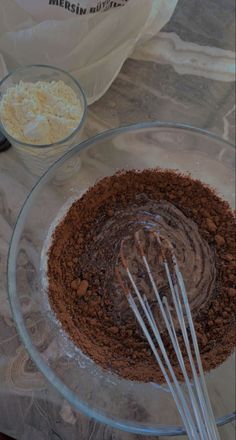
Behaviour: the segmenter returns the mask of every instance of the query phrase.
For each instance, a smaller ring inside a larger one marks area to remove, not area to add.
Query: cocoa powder
[[[126,312],[126,297],[118,305],[114,302],[115,292],[111,291],[112,263],[119,250],[108,238],[113,235],[119,239],[119,227],[114,235],[112,228],[106,230],[106,226],[116,219],[118,223],[123,213],[135,206],[141,209],[146,196],[153,204],[163,201],[169,202],[189,219],[196,224],[200,235],[208,244],[214,256],[215,272],[214,285],[209,298],[194,314],[194,319],[204,370],[207,371],[218,366],[228,357],[235,347],[236,279],[235,270],[235,217],[227,202],[223,200],[210,188],[198,180],[171,170],[151,169],[138,172],[132,170],[104,178],[91,188],[79,199],[75,201],[63,219],[55,229],[52,238],[52,243],[48,253],[48,293],[51,306],[66,331],[77,346],[101,366],[131,380],[161,382],[163,378],[149,347],[133,315]],[[171,351],[168,337],[164,333],[163,338],[170,355],[177,374],[179,375],[177,361]],[[101,230],[105,230],[107,235],[106,246],[99,246]],[[126,232],[124,227],[121,234]]]

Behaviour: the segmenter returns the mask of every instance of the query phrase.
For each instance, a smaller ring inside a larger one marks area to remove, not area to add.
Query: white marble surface
[[[106,94],[89,108],[84,137],[88,137],[106,129],[137,122],[157,119],[184,122],[210,130],[233,142],[235,138],[234,63],[234,44],[233,40],[234,24],[234,0],[213,0],[206,2],[202,0],[180,0],[174,15],[161,33],[143,47],[139,47],[128,61],[124,65],[119,75]],[[77,413],[48,384],[31,362],[16,333],[8,303],[5,273],[8,248],[13,226],[22,203],[35,182],[35,177],[28,173],[15,155],[13,149],[0,154],[0,329],[0,430],[21,440],[68,440],[137,440],[140,436],[130,435],[104,426]],[[234,423],[220,428],[222,440],[234,440]]]

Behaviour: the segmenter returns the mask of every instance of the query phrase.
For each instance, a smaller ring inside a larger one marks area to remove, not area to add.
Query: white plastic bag
[[[94,102],[106,91],[118,73],[122,65],[137,45],[150,38],[160,30],[170,18],[178,0],[120,0],[116,2],[109,0],[102,1],[94,0],[82,0],[76,3],[77,6],[90,8],[100,4],[110,8],[96,13],[75,14],[68,9],[75,3],[63,0],[0,0],[0,51],[9,70],[26,64],[47,64],[57,66],[69,71],[80,81],[85,90],[89,104]],[[115,4],[125,4],[119,7],[109,7]]]

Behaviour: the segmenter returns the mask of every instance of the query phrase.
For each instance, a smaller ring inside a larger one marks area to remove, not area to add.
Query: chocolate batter
[[[137,265],[137,256],[133,238],[134,232],[143,228],[149,228],[157,230],[173,244],[175,252],[185,283],[198,337],[204,369],[209,370],[223,362],[232,351],[235,345],[235,336],[234,332],[236,296],[235,281],[235,221],[234,216],[228,204],[217,196],[213,190],[200,182],[173,171],[151,170],[122,172],[103,179],[90,189],[72,205],[65,217],[55,229],[48,255],[48,292],[51,305],[64,328],[79,347],[96,362],[102,366],[130,379],[144,381],[161,381],[162,377],[155,360],[118,283],[115,274],[121,240],[126,239],[126,254],[134,270]],[[177,374],[179,374],[176,358],[171,351],[169,340],[163,328],[163,337]],[[154,264],[152,269],[161,289],[166,287],[158,265]],[[147,278],[142,277],[140,286],[149,298],[152,306],[151,291]],[[149,260],[155,262],[156,250],[154,246],[148,246]]]

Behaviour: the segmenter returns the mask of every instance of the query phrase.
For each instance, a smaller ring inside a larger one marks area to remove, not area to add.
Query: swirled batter
[[[158,231],[163,237],[168,239],[173,245],[180,269],[184,278],[190,305],[193,314],[201,308],[208,301],[213,289],[215,278],[215,268],[214,253],[206,241],[200,236],[198,228],[195,222],[188,218],[177,208],[168,201],[155,201],[150,199],[144,194],[138,194],[134,199],[131,206],[127,206],[123,209],[118,209],[115,214],[100,224],[99,232],[87,246],[86,253],[83,257],[83,266],[86,267],[86,271],[99,273],[104,272],[103,279],[103,287],[109,290],[111,301],[114,306],[114,322],[119,325],[133,319],[132,311],[129,306],[126,298],[117,281],[115,274],[115,269],[122,239],[126,241],[126,254],[130,269],[134,275],[141,276],[140,289],[152,303],[154,295],[149,282],[145,276],[145,269],[140,261],[140,257],[134,242],[134,233],[141,228],[147,228]],[[153,242],[147,249],[147,256],[155,280],[159,289],[164,289],[168,293],[167,277],[162,272],[162,268],[158,260],[158,248]]]

